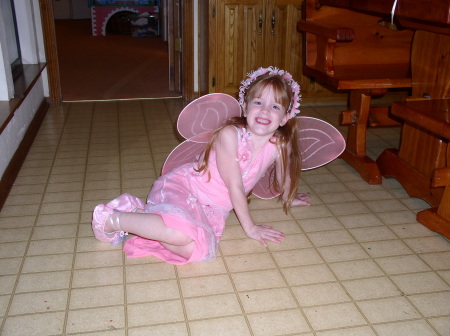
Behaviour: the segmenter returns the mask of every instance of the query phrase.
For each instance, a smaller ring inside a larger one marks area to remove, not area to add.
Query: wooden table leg
[[[372,90],[351,90],[350,95],[349,106],[350,110],[356,111],[352,118],[352,124],[349,125],[346,145],[346,149],[341,156],[348,164],[358,171],[363,179],[370,184],[382,184],[382,179],[381,174],[377,164],[366,155],[366,134],[370,108],[371,100]]]

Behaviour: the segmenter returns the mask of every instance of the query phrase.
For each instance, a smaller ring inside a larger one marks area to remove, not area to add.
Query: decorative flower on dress
[[[248,78],[242,81],[241,83],[239,95],[239,103],[242,107],[244,104],[245,92],[254,80],[258,77],[267,73],[271,74],[276,74],[280,76],[288,82],[291,87],[293,94],[292,100],[290,105],[288,109],[290,112],[290,118],[294,117],[301,112],[299,111],[300,103],[300,86],[293,78],[291,74],[283,70],[271,66],[267,68],[261,68],[248,74]]]

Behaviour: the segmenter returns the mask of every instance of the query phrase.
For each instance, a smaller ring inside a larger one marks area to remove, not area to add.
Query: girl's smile
[[[256,136],[262,136],[265,138],[270,138],[279,127],[284,125],[288,120],[290,116],[286,113],[286,109],[280,104],[276,102],[272,88],[266,88],[262,93],[260,97],[256,97],[251,100],[244,106],[246,113],[248,127],[248,131]]]

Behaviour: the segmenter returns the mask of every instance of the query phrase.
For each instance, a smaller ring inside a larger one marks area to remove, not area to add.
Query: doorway
[[[170,71],[174,71],[174,67],[170,62],[176,62],[177,56],[169,53],[169,42],[174,41],[162,32],[155,34],[138,34],[137,27],[132,26],[126,19],[124,15],[116,15],[123,20],[115,22],[115,28],[105,35],[93,36],[93,25],[90,18],[60,19],[61,15],[57,14],[53,8],[55,21],[56,45],[58,53],[62,99],[66,101],[151,98],[170,97],[177,97],[181,95],[181,87],[175,83],[171,83],[171,79],[177,79],[170,75]],[[160,7],[161,22],[170,22],[169,10],[174,0],[163,0],[160,2],[168,7]],[[63,1],[72,2],[68,0],[59,0],[57,5],[67,11],[67,6],[62,6]],[[177,69],[177,73],[181,73],[181,69]],[[179,21],[175,26],[180,26]]]

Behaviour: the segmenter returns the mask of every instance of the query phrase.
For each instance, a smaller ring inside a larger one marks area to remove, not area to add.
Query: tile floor
[[[428,207],[423,201],[409,197],[395,180],[384,180],[382,185],[369,186],[343,161],[337,160],[324,167],[303,173],[300,191],[312,193],[312,206],[292,209],[286,216],[275,201],[253,200],[250,206],[257,223],[270,223],[287,234],[287,239],[280,245],[271,244],[268,248],[246,238],[234,215],[230,216],[216,262],[175,267],[151,258],[126,259],[120,247],[113,247],[95,240],[90,227],[91,211],[96,204],[108,201],[123,192],[145,197],[167,154],[178,142],[173,131],[173,123],[182,107],[180,99],[162,100],[68,103],[50,110],[0,215],[0,332],[1,336],[46,335],[232,335],[373,336],[450,335],[450,242],[415,222],[415,212]],[[368,144],[371,157],[377,157],[384,148],[397,146],[400,131],[394,127],[368,131]],[[303,114],[322,118],[336,124],[340,107],[310,107],[302,108]]]

